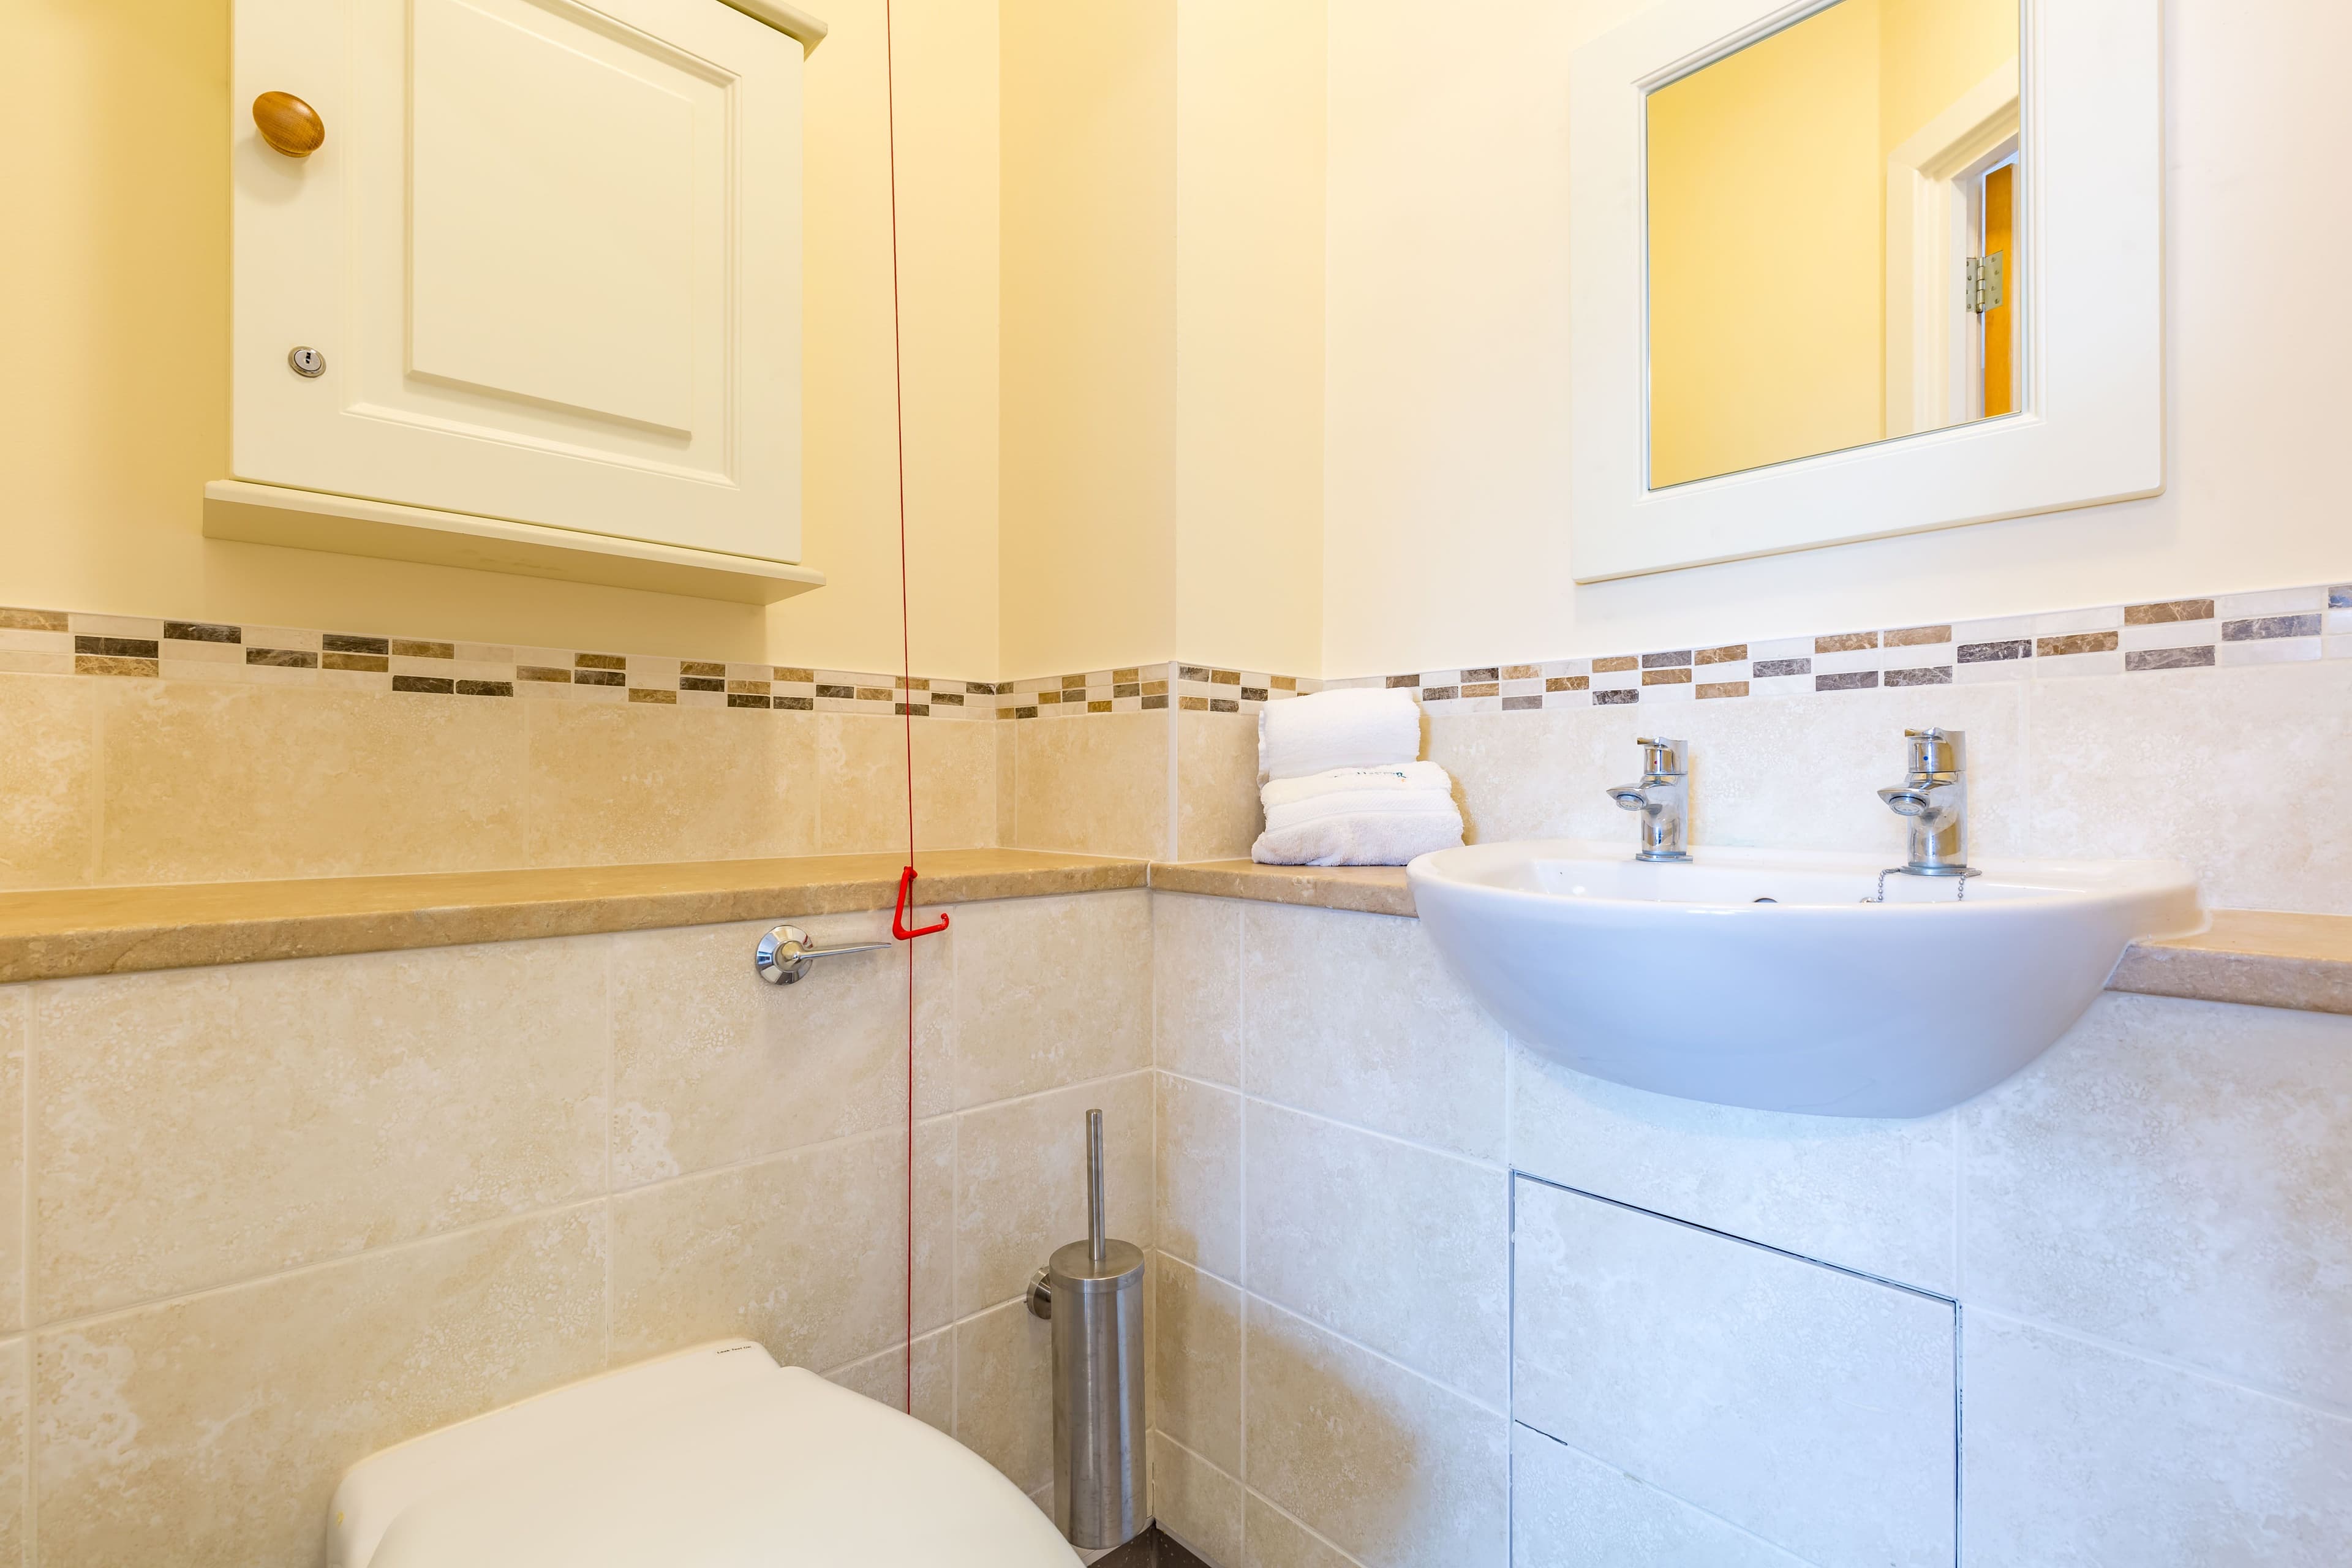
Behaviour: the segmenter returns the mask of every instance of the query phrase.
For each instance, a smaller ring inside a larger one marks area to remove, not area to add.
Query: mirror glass
[[[2025,407],[2021,250],[2020,0],[1841,0],[1651,91],[1646,103],[1649,484],[1653,489],[2020,411]]]

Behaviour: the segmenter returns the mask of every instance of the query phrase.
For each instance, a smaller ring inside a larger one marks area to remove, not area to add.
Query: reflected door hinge
[[[2003,286],[2005,253],[1996,252],[1987,256],[1968,258],[1966,264],[1965,300],[1969,310],[1979,314],[2002,306],[2004,302]]]

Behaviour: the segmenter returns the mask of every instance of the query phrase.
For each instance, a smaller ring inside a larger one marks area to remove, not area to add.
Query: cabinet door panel
[[[235,470],[242,479],[790,562],[799,556],[800,45],[710,0],[238,0],[236,113],[271,87],[307,97],[328,121],[328,145],[299,165],[260,148],[247,120],[236,131]],[[297,342],[321,349],[329,368],[315,381],[292,375],[284,355]]]
[[[694,395],[694,100],[667,83],[660,62],[600,59],[572,46],[562,26],[539,27],[455,0],[415,0],[412,102],[410,361],[415,374],[691,435]]]

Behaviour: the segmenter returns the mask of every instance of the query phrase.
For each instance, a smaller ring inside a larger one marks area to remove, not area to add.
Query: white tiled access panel
[[[802,43],[713,0],[236,0],[232,101],[234,473],[239,479],[782,562],[799,560]],[[249,106],[268,89],[301,97],[324,119],[324,147],[300,160],[272,152],[256,134]],[[325,374],[307,380],[287,363],[298,344],[323,353]]]
[[[1513,1559],[1516,1568],[1652,1568],[1694,1563],[1777,1568],[1951,1568],[1956,1555],[1958,1426],[1955,1303],[1523,1176],[1516,1182],[1513,1302]]]

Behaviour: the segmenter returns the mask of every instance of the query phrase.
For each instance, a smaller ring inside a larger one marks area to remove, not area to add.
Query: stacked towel
[[[1419,754],[1421,714],[1414,701],[1399,689],[1349,689],[1265,704],[1260,714],[1259,773],[1267,780],[1293,780],[1333,769],[1381,765],[1411,761]]]
[[[1259,863],[1318,865],[1401,865],[1423,852],[1462,844],[1462,821],[1446,772],[1433,763],[1412,761],[1419,749],[1419,710],[1412,700],[1397,690],[1348,689],[1269,704],[1260,713],[1260,744],[1265,828],[1252,849]]]

